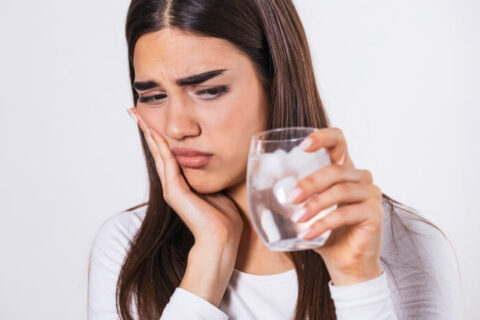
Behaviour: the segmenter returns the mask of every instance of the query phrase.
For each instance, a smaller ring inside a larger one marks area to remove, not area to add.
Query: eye
[[[203,96],[206,99],[214,99],[219,97],[225,93],[228,92],[229,88],[230,87],[226,86],[222,85],[224,86],[219,86],[206,89],[197,91],[196,94],[199,95]]]
[[[166,97],[167,95],[163,93],[161,94],[159,94],[147,96],[140,96],[138,97],[138,101],[144,103],[148,103],[153,101],[157,101],[162,99]]]

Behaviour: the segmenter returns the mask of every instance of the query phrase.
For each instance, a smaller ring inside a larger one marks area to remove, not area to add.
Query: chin
[[[184,173],[184,176],[188,185],[196,192],[206,194],[216,193],[225,189],[225,185],[219,181],[213,182],[207,177],[202,175],[202,176],[195,175],[187,173]]]
[[[205,194],[211,194],[216,193],[222,190],[224,189],[222,188],[209,187],[201,184],[197,186],[198,185],[194,185],[190,184],[191,189],[198,193]]]

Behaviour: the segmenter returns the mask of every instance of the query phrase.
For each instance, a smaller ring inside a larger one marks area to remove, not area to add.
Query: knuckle
[[[331,227],[331,219],[330,215],[327,215],[327,216],[315,222],[313,226],[316,230],[325,229],[330,229]]]
[[[319,222],[320,222],[328,229],[332,228],[336,225],[337,225],[344,211],[342,210],[338,210],[338,211],[330,213],[323,218],[318,221]]]
[[[379,202],[380,206],[381,204],[381,200],[383,196],[382,190],[376,185],[373,185],[374,193],[376,197],[376,198]]]
[[[318,171],[317,171],[306,177],[309,178],[310,185],[311,187],[315,186],[319,186],[324,184],[324,181],[326,181],[328,176],[330,176],[329,169],[330,168],[324,167],[326,168],[322,168]]]
[[[337,207],[336,211],[335,209],[336,215],[344,215],[348,214],[351,208],[351,206],[347,205],[343,205],[345,206]],[[327,218],[329,215],[331,214],[327,215]]]
[[[381,202],[382,201],[375,201],[375,204],[379,212],[381,212],[383,215],[383,206]]]
[[[312,188],[314,184],[314,177],[311,175],[310,175],[299,181],[298,186],[299,187],[306,192],[310,191]]]
[[[320,194],[317,194],[306,206],[308,211],[313,211],[322,206],[323,201],[323,197],[321,192]]]
[[[340,183],[335,186],[336,192],[336,193],[343,194],[348,193],[352,190],[352,186],[353,187],[351,183]]]
[[[326,216],[318,221],[319,222],[326,226],[331,226],[336,219],[337,214],[330,214]]]
[[[360,170],[360,171],[362,175],[368,183],[372,183],[373,181],[373,177],[372,173],[368,170],[367,169],[364,169]]]
[[[326,219],[328,217],[324,217],[326,218],[320,219],[320,220],[316,222],[316,228],[317,230],[322,229],[328,229],[332,228],[330,220]]]
[[[344,167],[341,165],[334,163],[336,164],[332,164],[328,166],[331,168],[329,168],[332,173],[333,174],[337,176],[341,176],[344,171]]]
[[[370,209],[369,211],[374,213],[374,215],[377,219],[379,222],[383,220],[383,214],[384,216],[383,208],[382,204],[375,200],[371,199],[370,198],[369,204],[368,204]]]
[[[338,127],[332,127],[332,130],[336,133],[341,136],[343,136],[343,134],[342,130]]]

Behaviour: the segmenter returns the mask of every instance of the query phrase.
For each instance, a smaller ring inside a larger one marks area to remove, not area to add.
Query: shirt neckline
[[[235,268],[233,270],[232,276],[237,277],[235,278],[242,279],[256,281],[269,281],[274,280],[276,281],[282,279],[287,279],[292,277],[296,275],[296,269],[294,268],[288,270],[283,272],[274,274],[260,275],[248,273],[239,270]]]

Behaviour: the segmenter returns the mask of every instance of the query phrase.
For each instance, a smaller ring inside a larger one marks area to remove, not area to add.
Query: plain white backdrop
[[[0,262],[0,319],[86,319],[88,257],[91,244],[100,225],[110,216],[145,200],[147,193],[147,177],[137,129],[125,110],[133,103],[129,86],[126,42],[123,29],[129,1],[0,1],[0,197],[1,203]],[[343,129],[355,166],[372,171],[375,184],[395,199],[415,208],[445,231],[456,248],[461,267],[464,291],[464,319],[478,319],[478,296],[480,292],[480,221],[477,201],[480,189],[480,130],[477,124],[480,114],[480,2],[473,0],[341,1],[296,0],[296,4],[308,36],[320,91],[333,126]]]

